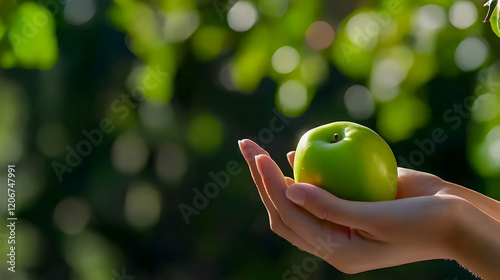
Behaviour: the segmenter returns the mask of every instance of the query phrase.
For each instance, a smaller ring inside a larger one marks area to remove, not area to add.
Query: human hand
[[[440,186],[440,179],[432,175],[400,168],[398,182],[399,188],[398,197],[395,201],[373,202],[360,202],[343,200],[318,187],[303,183],[296,183],[290,178],[285,178],[268,153],[250,140],[243,140],[238,144],[249,166],[255,183],[269,215],[271,229],[276,233],[298,247],[323,259],[343,272],[354,273],[429,259],[454,258],[449,242],[454,220],[454,213],[467,201],[461,198],[440,192],[445,188]],[[290,152],[289,160],[292,164],[294,154]]]

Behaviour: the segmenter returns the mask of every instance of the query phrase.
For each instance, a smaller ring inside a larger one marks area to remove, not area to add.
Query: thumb
[[[349,227],[360,229],[366,228],[370,223],[370,203],[368,202],[348,201],[337,197],[323,189],[307,183],[296,183],[289,186],[286,191],[287,198],[296,204],[302,207],[320,219],[327,220],[333,223]]]

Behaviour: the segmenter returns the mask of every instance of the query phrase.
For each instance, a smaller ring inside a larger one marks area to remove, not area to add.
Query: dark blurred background
[[[321,261],[303,276],[287,276],[294,265],[302,266],[309,256],[270,232],[267,214],[236,144],[239,139],[250,138],[267,149],[288,176],[293,175],[284,155],[295,147],[301,135],[312,127],[339,120],[355,121],[376,130],[391,145],[400,166],[427,171],[500,200],[500,68],[496,65],[500,43],[488,24],[480,23],[487,12],[481,1],[421,0],[326,1],[270,0],[237,1],[229,0],[57,0],[21,1],[4,0],[0,2],[0,145],[1,219],[7,226],[7,164],[16,164],[16,273],[7,270],[8,228],[0,225],[0,279],[13,279],[309,279],[474,279],[454,261],[436,260],[352,275],[343,274]],[[445,142],[432,140],[435,133],[445,134]]]

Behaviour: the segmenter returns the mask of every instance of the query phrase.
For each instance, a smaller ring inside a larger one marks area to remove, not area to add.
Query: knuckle
[[[429,174],[428,181],[424,184],[429,185],[438,183],[442,183],[444,180],[438,176],[433,174]]]
[[[314,215],[318,218],[322,220],[326,220],[332,222],[334,222],[336,217],[336,211],[325,201],[313,199],[306,197],[305,202],[305,208]]]

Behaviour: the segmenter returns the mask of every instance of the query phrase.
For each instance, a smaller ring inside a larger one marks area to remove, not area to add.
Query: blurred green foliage
[[[57,39],[55,33],[55,24],[52,15],[42,6],[32,2],[28,2],[18,5],[10,16],[5,17],[5,22],[9,21],[8,25],[0,23],[0,40],[3,39],[0,45],[1,54],[0,59],[0,67],[5,68],[11,68],[17,66],[28,68],[49,69],[55,64],[58,54]]]
[[[291,174],[283,154],[293,149],[302,133],[317,125],[338,120],[352,120],[374,128],[390,143],[400,165],[428,171],[500,199],[500,87],[499,40],[491,29],[498,20],[498,8],[494,11],[490,25],[479,22],[485,12],[480,3],[467,0],[402,1],[398,0],[344,1],[255,0],[251,1],[201,0],[57,0],[35,1],[0,1],[0,167],[15,162],[18,167],[18,273],[6,272],[7,262],[0,262],[0,279],[115,279],[123,270],[139,279],[277,279],[308,256],[271,233],[266,215],[235,141],[250,137],[266,147],[287,174]],[[309,279],[473,279],[452,262],[434,261],[346,276],[322,262]],[[234,161],[242,171],[236,175],[186,224],[178,208],[181,203],[193,205],[193,197],[223,171]],[[436,145],[431,153],[424,152],[415,140],[429,139],[434,128],[444,129],[448,141]],[[7,251],[6,228],[0,227],[1,257]],[[67,166],[59,182],[54,162]],[[5,221],[7,205],[4,199],[0,200],[0,217]]]

